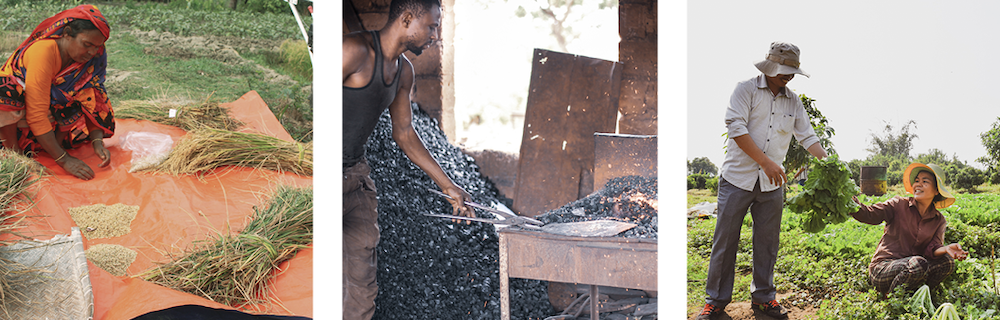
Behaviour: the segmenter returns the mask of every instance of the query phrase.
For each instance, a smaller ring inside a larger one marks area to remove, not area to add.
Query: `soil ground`
[[[723,314],[715,320],[771,320],[775,318],[756,312],[752,309],[750,300],[731,303],[726,307]],[[790,320],[807,319],[811,319],[816,312],[816,308],[809,306],[802,308],[783,302],[783,299],[793,294],[788,293],[784,294],[778,293],[777,300],[789,311],[788,315]],[[698,314],[689,315],[689,319],[694,320]]]

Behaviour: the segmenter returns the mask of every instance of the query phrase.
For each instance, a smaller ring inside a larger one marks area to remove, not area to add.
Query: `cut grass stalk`
[[[138,277],[177,290],[199,295],[220,303],[243,308],[268,302],[267,294],[272,292],[270,281],[274,275],[279,264],[292,258],[298,251],[312,243],[312,188],[279,187],[272,195],[271,199],[263,209],[256,207],[249,223],[241,232],[232,235],[219,233],[215,239],[196,241],[194,249],[171,261],[146,271]]]
[[[0,237],[5,240],[0,240],[0,245],[6,246],[17,241],[9,239],[8,235],[20,236],[15,231],[20,228],[25,217],[24,213],[28,211],[33,203],[29,197],[28,192],[46,172],[44,167],[34,160],[9,149],[0,149]],[[17,286],[21,286],[33,279],[35,274],[41,270],[26,267],[18,263],[0,258],[0,308],[6,315],[9,303],[22,303],[26,302],[26,297],[15,290]]]
[[[115,110],[115,117],[119,119],[129,119],[146,120],[178,127],[188,131],[206,126],[212,128],[232,131],[241,127],[244,123],[230,116],[229,109],[221,107],[218,103],[206,101],[200,104],[191,104],[178,107],[166,104],[137,104],[121,106]],[[170,109],[176,109],[175,117],[170,117]]]
[[[290,142],[262,134],[235,132],[202,127],[190,132],[178,142],[164,162],[148,170],[176,175],[187,174],[204,174],[214,169],[225,166],[237,166],[293,173],[308,176],[312,176],[312,142],[306,143]]]
[[[19,229],[19,224],[24,218],[23,213],[29,209],[32,202],[27,192],[46,172],[46,168],[36,161],[16,152],[6,149],[0,149],[0,237],[9,234],[15,234],[14,230]],[[0,245],[10,244],[6,241],[0,241]]]

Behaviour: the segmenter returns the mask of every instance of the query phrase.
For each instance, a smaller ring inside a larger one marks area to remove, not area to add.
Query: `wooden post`
[[[445,44],[442,49],[441,58],[442,72],[441,77],[442,111],[440,120],[442,129],[445,133],[449,142],[455,143],[456,137],[455,102],[455,51],[454,46],[456,21],[455,23],[455,0],[442,0],[443,11],[441,35],[440,39]]]
[[[502,320],[510,320],[511,315],[510,312],[510,296],[508,270],[508,259],[507,255],[508,243],[507,238],[502,232],[498,232],[499,242],[499,279],[500,283],[501,317]]]

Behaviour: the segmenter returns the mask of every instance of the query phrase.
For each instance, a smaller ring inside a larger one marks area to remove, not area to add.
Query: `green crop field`
[[[868,225],[850,219],[843,223],[827,225],[820,233],[807,233],[800,228],[802,216],[785,209],[783,213],[780,248],[775,269],[775,281],[779,294],[785,297],[780,302],[794,311],[809,310],[809,314],[799,314],[798,318],[833,319],[926,319],[930,317],[907,306],[910,293],[897,291],[884,300],[867,282],[867,267],[883,232],[883,225]],[[949,225],[945,235],[945,243],[959,242],[970,254],[970,259],[957,262],[957,270],[946,279],[935,294],[934,307],[946,302],[954,305],[962,319],[976,319],[988,309],[997,309],[1000,301],[996,279],[997,255],[1000,250],[1000,234],[997,230],[1000,219],[1000,195],[995,191],[997,187],[987,185],[978,189],[987,191],[976,194],[958,194],[956,203],[942,211]],[[704,304],[705,281],[715,223],[714,219],[688,220],[687,315],[697,313]],[[752,263],[751,222],[748,214],[742,229],[737,262],[733,302],[749,301]],[[868,204],[883,201],[902,192],[901,188],[890,188],[890,194],[877,197],[859,196],[862,203]],[[706,201],[704,193],[689,191],[689,198],[698,197],[700,201]],[[795,185],[785,197],[790,197],[800,188]]]

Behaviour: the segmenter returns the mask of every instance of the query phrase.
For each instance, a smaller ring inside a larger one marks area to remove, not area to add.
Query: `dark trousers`
[[[773,279],[773,272],[779,246],[779,237],[783,203],[783,188],[763,193],[758,182],[753,191],[747,191],[739,188],[720,177],[718,196],[718,211],[706,286],[706,303],[723,308],[731,301],[735,277],[736,254],[739,249],[739,240],[744,218],[749,210],[753,221],[752,233],[753,259],[753,280],[751,284],[751,302],[763,303],[775,299],[776,291]]]
[[[871,282],[880,293],[889,293],[896,287],[902,285],[909,290],[914,290],[925,283],[932,288],[939,284],[954,271],[955,266],[953,258],[949,255],[945,255],[934,259],[927,259],[922,256],[914,256],[893,260],[884,260],[878,262],[870,268],[869,273]]]
[[[377,202],[375,184],[369,176],[371,170],[365,159],[352,166],[344,169],[343,194],[343,298],[344,310],[343,319],[349,320],[359,319],[364,320],[371,319],[375,310],[375,298],[378,292],[376,280],[376,247],[379,241],[379,229],[377,221]]]

